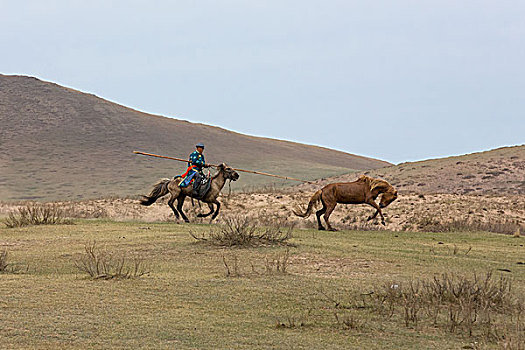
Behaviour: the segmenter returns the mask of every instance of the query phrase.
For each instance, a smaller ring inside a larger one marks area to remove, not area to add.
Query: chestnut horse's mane
[[[380,179],[370,177],[365,175],[361,175],[358,179],[358,181],[362,181],[366,183],[369,187],[370,185],[370,191],[372,191],[377,188],[382,188],[384,193],[385,192],[394,191],[394,188],[387,181]]]

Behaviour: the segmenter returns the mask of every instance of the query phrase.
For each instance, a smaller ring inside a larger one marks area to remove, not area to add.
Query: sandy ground
[[[330,218],[332,225],[338,229],[381,230],[411,230],[422,231],[433,230],[438,225],[456,224],[499,225],[502,229],[507,226],[506,230],[515,230],[517,226],[525,234],[525,196],[521,195],[494,196],[482,195],[436,194],[430,195],[401,194],[397,200],[384,210],[387,226],[381,226],[378,218],[368,223],[365,219],[375,211],[368,205],[338,205]],[[223,193],[218,200],[223,204],[216,222],[221,223],[227,216],[244,215],[258,219],[272,220],[278,219],[301,228],[313,228],[317,226],[314,214],[305,219],[295,216],[291,210],[297,208],[304,210],[313,192],[303,190],[293,193],[282,190],[278,192],[254,193]],[[168,222],[178,222],[182,224],[182,220],[177,220],[167,204],[168,195],[151,206],[147,207],[140,205],[137,198],[113,198],[73,202],[56,202],[70,217],[87,218],[104,218],[119,221]],[[208,206],[195,201],[194,206],[187,198],[184,208],[186,214],[194,223],[210,223],[210,218],[196,218],[197,213],[205,213],[209,211]],[[19,207],[27,206],[31,202],[0,202],[0,216],[4,217],[15,211]]]

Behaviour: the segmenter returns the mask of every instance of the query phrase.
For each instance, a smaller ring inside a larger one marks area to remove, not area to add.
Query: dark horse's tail
[[[309,217],[311,213],[313,208],[316,204],[317,202],[321,200],[322,190],[318,190],[311,198],[308,204],[308,205],[307,209],[305,213],[302,213],[296,210],[293,210],[294,214],[300,217],[304,218]]]
[[[157,183],[155,184],[153,189],[148,196],[141,196],[144,198],[140,199],[140,205],[148,206],[156,202],[157,199],[169,193],[168,186],[171,180],[169,179],[162,179]]]

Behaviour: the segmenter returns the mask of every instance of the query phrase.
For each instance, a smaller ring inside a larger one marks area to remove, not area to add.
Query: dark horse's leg
[[[184,215],[183,208],[184,201],[186,197],[186,196],[181,194],[178,198],[177,201],[177,208],[183,219],[186,223],[189,223],[189,220],[185,214]]]
[[[211,211],[205,214],[201,214],[203,213],[198,214],[197,217],[206,217],[214,213],[214,207],[212,203],[207,203],[210,210]]]
[[[328,231],[335,231],[337,230],[333,228],[329,222],[329,217],[335,208],[337,203],[338,202],[332,202],[334,203],[329,203],[326,207],[326,211],[324,215],[324,219],[326,223]]]
[[[172,195],[168,202],[168,204],[174,213],[177,220],[178,218],[179,220],[179,214],[173,204],[176,198],[176,197]]]
[[[376,211],[373,215],[368,217],[367,221],[374,219],[377,215],[379,213],[381,217],[381,223],[384,225],[386,225],[384,217],[379,205],[373,200],[370,200],[366,202],[377,210]]]
[[[221,204],[220,203],[216,198],[213,202],[217,207],[215,212],[212,217],[211,220],[214,220],[217,216],[219,213],[220,208]]]

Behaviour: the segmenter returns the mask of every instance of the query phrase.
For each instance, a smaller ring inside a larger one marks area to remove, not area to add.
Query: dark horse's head
[[[219,172],[223,172],[224,174],[225,179],[235,181],[239,178],[239,175],[234,169],[223,163],[218,166],[218,168]]]

